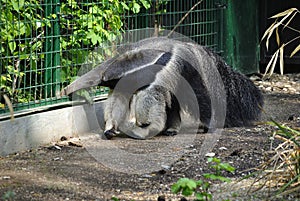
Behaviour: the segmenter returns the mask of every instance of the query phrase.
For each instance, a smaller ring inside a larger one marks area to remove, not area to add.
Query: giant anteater
[[[114,91],[108,98],[105,109],[105,137],[110,138],[116,134],[118,129],[135,138],[143,139],[151,137],[162,132],[173,135],[179,131],[181,123],[181,112],[185,110],[197,118],[205,128],[211,128],[245,126],[249,125],[259,118],[263,104],[263,98],[258,88],[245,76],[235,71],[224,62],[222,58],[205,47],[192,43],[180,41],[163,37],[152,37],[118,48],[118,54],[77,79],[63,90],[62,94],[70,94],[78,90],[98,85],[110,87]]]

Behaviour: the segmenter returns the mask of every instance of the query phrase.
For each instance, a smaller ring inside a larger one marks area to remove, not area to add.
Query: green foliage
[[[111,200],[114,201],[119,201],[119,199],[115,197],[112,197]]]
[[[53,46],[53,42],[51,38],[59,40],[59,54],[61,59],[57,65],[61,67],[60,76],[58,82],[66,84],[70,82],[77,76],[80,65],[87,62],[87,58],[96,47],[100,47],[107,44],[112,44],[118,35],[122,34],[124,23],[123,23],[125,14],[137,14],[143,9],[149,9],[151,5],[149,0],[135,0],[129,1],[113,0],[91,1],[86,0],[80,1],[71,0],[63,1],[59,4],[52,5],[48,5],[46,0],[44,5],[38,0],[11,0],[13,1],[0,0],[0,66],[0,90],[9,96],[13,103],[33,101],[45,98],[43,87],[35,87],[47,84],[45,72],[45,56],[53,57],[54,53],[48,53],[47,46]],[[108,52],[99,52],[98,56],[98,63],[106,58],[101,55],[109,54]],[[49,82],[57,82],[54,79]],[[58,66],[51,66],[52,69]]]
[[[209,200],[213,197],[212,196],[208,191],[208,190],[210,186],[209,182],[205,182],[201,180],[196,181],[196,180],[191,179],[187,178],[180,178],[173,186],[172,184],[171,190],[172,192],[177,194],[177,193],[181,192],[182,195],[187,197],[189,196],[196,195],[194,196],[198,199],[196,200]],[[199,189],[199,191],[196,190]]]
[[[274,120],[271,120],[273,121],[269,124],[277,126],[278,130],[279,129],[276,133],[276,135],[278,135],[282,136],[286,139],[290,140],[296,145],[296,149],[300,149],[300,131],[298,131],[294,129],[287,126],[280,124]]]
[[[5,193],[4,194],[2,197],[3,200],[6,201],[15,200],[15,192],[11,191],[8,191]]]
[[[186,178],[180,178],[176,183],[172,185],[171,190],[174,193],[180,193],[180,191],[183,196],[190,196],[194,195],[198,201],[210,200],[212,199],[212,195],[209,191],[209,189],[211,185],[210,181],[213,180],[218,180],[224,182],[230,182],[230,179],[225,177],[221,176],[221,173],[224,171],[230,172],[234,172],[235,170],[236,169],[227,163],[222,163],[220,159],[216,158],[208,158],[208,162],[213,170],[215,170],[215,173],[203,174],[204,179],[206,180],[197,180]]]
[[[20,95],[20,91],[16,89],[21,85],[23,76],[30,66],[35,67],[39,60],[39,55],[43,40],[36,40],[41,36],[39,36],[43,31],[42,27],[49,25],[48,20],[41,20],[43,17],[41,12],[36,12],[42,9],[40,5],[39,5],[37,0],[32,0],[28,1],[20,0],[7,1],[1,0],[0,3],[0,56],[6,59],[1,58],[0,65],[0,89],[11,97]]]
[[[235,168],[230,165],[231,164],[225,163],[221,163],[221,160],[217,158],[213,157],[214,158],[208,158],[208,163],[210,163],[210,168],[214,169],[215,171],[215,173],[211,174],[205,174],[203,175],[206,179],[217,180],[224,182],[230,182],[230,179],[222,176],[221,177],[222,171],[232,172],[231,173],[235,171]]]

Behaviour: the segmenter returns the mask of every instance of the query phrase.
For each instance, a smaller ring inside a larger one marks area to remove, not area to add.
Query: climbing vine
[[[113,41],[117,35],[121,33],[123,29],[123,18],[125,14],[136,14],[151,7],[151,0],[134,0],[130,1],[112,0],[93,1],[89,0],[49,0],[45,1],[35,0],[0,0],[0,88],[1,92],[7,94],[13,103],[18,103],[39,100],[45,98],[42,92],[45,79],[44,61],[47,53],[45,46],[53,39],[48,36],[48,30],[52,31],[55,23],[59,23],[59,48],[61,72],[60,82],[70,82],[77,73],[78,68],[73,68],[78,64],[82,63],[91,50],[98,46],[108,41]],[[53,12],[53,8],[59,6],[58,12]],[[50,14],[45,10],[50,8]],[[5,100],[0,99],[2,104]],[[82,51],[83,48],[88,51]]]

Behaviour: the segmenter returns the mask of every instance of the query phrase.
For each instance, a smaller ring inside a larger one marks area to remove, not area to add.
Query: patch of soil
[[[182,196],[172,194],[170,188],[179,178],[186,177],[196,179],[203,179],[203,173],[212,173],[212,169],[208,167],[206,154],[213,155],[236,168],[235,174],[224,174],[235,181],[228,185],[217,183],[212,188],[213,200],[221,200],[225,199],[236,200],[260,200],[269,199],[272,194],[266,191],[247,194],[247,191],[252,184],[253,179],[248,179],[238,183],[238,179],[251,174],[255,168],[269,158],[269,151],[276,146],[279,142],[270,138],[275,128],[262,122],[255,126],[246,128],[231,128],[223,129],[220,135],[199,133],[195,135],[183,134],[178,138],[174,137],[160,136],[144,141],[121,137],[116,138],[108,144],[96,134],[89,134],[80,137],[80,141],[69,140],[69,142],[65,141],[44,147],[0,158],[0,196],[11,192],[14,200],[109,200],[113,197],[123,200],[180,200]],[[295,127],[300,127],[300,96],[294,94],[266,93],[266,109],[265,121],[270,115],[282,122]],[[175,156],[172,163],[157,163],[155,168],[149,167],[150,161],[140,161],[137,156],[143,155],[148,156],[158,151],[157,161],[160,162],[172,155]],[[115,156],[115,147],[130,154],[126,161]],[[298,193],[277,200],[300,200]],[[194,138],[185,144],[180,140],[192,137]],[[142,174],[136,174],[135,168],[140,168]],[[151,170],[150,172],[142,171],[143,168]],[[103,157],[96,160],[98,156]],[[167,147],[172,143],[172,147]],[[118,168],[119,171],[113,170]]]

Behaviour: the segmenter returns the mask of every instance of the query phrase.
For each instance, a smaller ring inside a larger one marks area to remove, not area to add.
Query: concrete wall
[[[76,106],[44,112],[17,118],[13,120],[0,121],[0,156],[3,156],[20,151],[26,150],[37,147],[44,144],[59,140],[63,136],[69,137],[70,136],[76,136],[79,134],[95,130],[102,133],[101,128],[103,128],[103,101],[95,103],[94,105],[84,105]]]
[[[103,100],[92,105],[85,104],[85,105],[76,106],[30,115],[18,118],[12,121],[10,120],[0,121],[0,156],[4,156],[8,154],[26,150],[50,143],[51,142],[59,140],[63,136],[69,137],[70,136],[77,136],[80,134],[87,133],[94,130],[97,133],[102,133],[104,125],[103,114]],[[264,109],[265,113],[262,116],[262,121],[270,120],[270,117],[278,121],[286,121],[290,115],[299,114],[300,102],[292,98],[283,98],[273,95],[265,95],[265,104]]]

